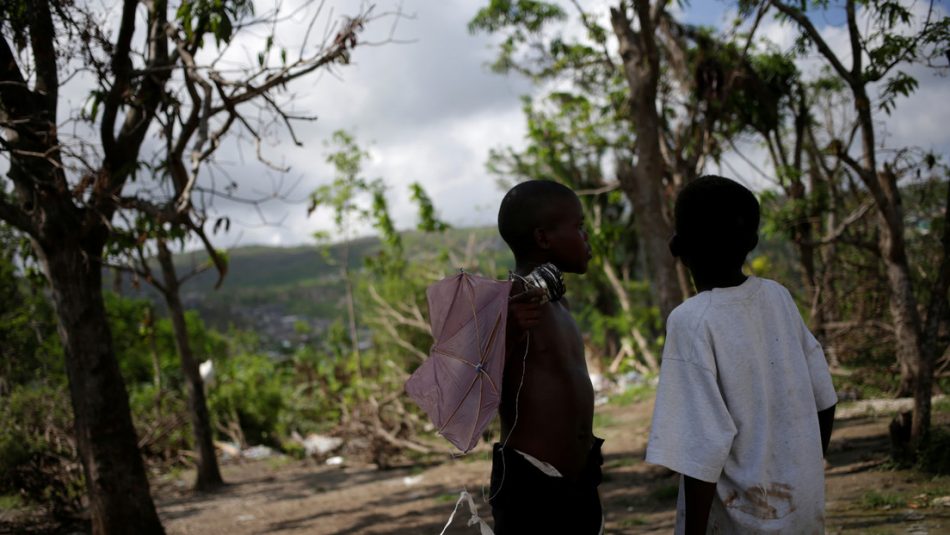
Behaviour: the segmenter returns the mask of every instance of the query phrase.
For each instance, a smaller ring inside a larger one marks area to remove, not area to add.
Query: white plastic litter
[[[444,535],[446,531],[453,521],[455,515],[463,501],[467,501],[470,510],[471,516],[467,522],[467,526],[479,525],[480,535],[495,535],[490,526],[478,515],[477,507],[472,497],[467,491],[463,490],[449,518],[440,535]]]
[[[339,448],[343,445],[343,439],[336,437],[325,436],[317,434],[311,434],[301,441],[304,448],[308,456],[319,455],[323,455],[331,452]]]
[[[403,477],[402,481],[405,486],[412,486],[419,483],[423,478],[421,474],[416,476],[407,476]]]
[[[241,452],[241,455],[245,458],[255,460],[268,458],[274,455],[274,450],[266,446],[258,445],[246,449]]]
[[[939,497],[934,499],[931,504],[934,507],[950,507],[950,496]]]
[[[214,441],[215,447],[221,451],[221,459],[224,460],[240,457],[241,453],[240,447],[238,444],[231,442]]]
[[[591,382],[594,392],[598,393],[602,391],[607,388],[608,384],[607,380],[602,374],[595,372],[589,374]]]
[[[212,360],[208,360],[199,364],[199,373],[206,388],[210,388],[214,384],[215,380],[215,374]]]
[[[327,459],[325,462],[326,465],[342,465],[344,461],[344,458],[340,456],[335,456]]]

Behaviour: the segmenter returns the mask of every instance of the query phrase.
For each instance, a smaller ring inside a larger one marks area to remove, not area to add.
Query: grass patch
[[[444,493],[436,496],[435,500],[440,503],[452,503],[456,502],[459,497],[458,493]]]
[[[0,495],[0,511],[9,510],[13,510],[21,508],[24,505],[19,495],[15,494],[10,494],[8,495]]]
[[[602,413],[595,413],[593,420],[593,427],[600,429],[612,427],[616,425],[617,423],[615,419],[611,415]]]
[[[655,387],[648,384],[637,384],[618,394],[613,396],[609,400],[610,404],[622,407],[631,405],[647,399],[655,393]]]
[[[480,461],[488,461],[492,459],[492,450],[487,450],[485,451],[471,452],[462,456],[461,459],[466,462],[470,463]]]
[[[650,495],[653,500],[665,502],[675,500],[678,498],[679,487],[678,483],[664,485],[652,491]]]
[[[632,456],[625,456],[620,458],[614,459],[609,461],[604,464],[604,469],[611,469],[618,468],[635,465],[640,460]]]
[[[420,465],[414,465],[409,468],[408,473],[409,476],[416,476],[424,473],[428,468],[426,465]]]
[[[278,469],[287,465],[291,463],[295,460],[293,457],[286,455],[275,455],[270,457],[266,459],[267,464],[270,469]]]
[[[876,509],[887,508],[897,508],[905,506],[907,502],[905,498],[898,494],[873,491],[865,492],[861,499],[861,504],[866,508]]]
[[[943,414],[950,413],[950,399],[943,398],[933,403],[932,408],[932,412],[935,414]]]

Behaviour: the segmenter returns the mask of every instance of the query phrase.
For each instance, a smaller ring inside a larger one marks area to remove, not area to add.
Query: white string
[[[497,496],[503,486],[506,474],[506,466],[503,451],[507,444],[518,423],[520,394],[524,383],[526,368],[526,361],[530,346],[530,333],[526,333],[525,350],[522,361],[522,372],[515,400],[515,413],[512,426],[501,446],[502,454],[502,477],[497,490],[492,495],[485,499],[483,490],[483,500],[488,503]],[[440,535],[444,535],[446,531],[453,521],[456,513],[462,502],[467,499],[472,517],[467,522],[468,527],[479,523],[480,535],[493,535],[493,531],[477,513],[477,507],[467,490],[462,490],[453,510]],[[464,455],[451,450],[452,459],[458,458]],[[510,271],[509,275],[517,276],[523,283],[527,283],[526,279]]]
[[[519,409],[519,403],[520,395],[524,382],[526,367],[526,357],[527,359],[530,343],[530,333],[526,333],[525,351],[522,364],[522,372],[518,389],[516,393],[515,402],[515,413],[512,425],[501,446],[502,475],[498,488],[492,495],[485,499],[483,494],[483,499],[487,504],[498,495],[502,488],[505,480],[506,472],[506,465],[504,453],[505,448],[518,423]]]
[[[467,526],[478,524],[480,529],[480,535],[493,535],[492,529],[478,514],[476,505],[471,495],[464,489],[460,494],[452,513],[449,518],[440,535],[444,535],[446,531],[453,521],[455,515],[463,501],[467,501],[471,515],[467,523]]]

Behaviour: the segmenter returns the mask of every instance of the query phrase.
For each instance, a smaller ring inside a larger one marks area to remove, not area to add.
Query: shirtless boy
[[[496,534],[564,533],[579,534],[602,533],[603,516],[597,488],[601,478],[601,440],[592,435],[594,395],[586,364],[582,338],[565,298],[539,305],[537,291],[526,291],[522,283],[515,283],[511,302],[507,352],[500,410],[502,441],[494,446],[490,496]],[[515,274],[523,277],[543,263],[552,263],[563,272],[584,274],[591,256],[581,204],[571,189],[552,181],[528,181],[513,187],[502,201],[498,219],[499,232],[515,255]]]

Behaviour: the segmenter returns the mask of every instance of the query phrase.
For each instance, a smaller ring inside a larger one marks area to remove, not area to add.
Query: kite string
[[[512,426],[501,445],[502,476],[498,488],[486,499],[482,498],[488,503],[495,498],[501,490],[505,481],[506,471],[506,466],[504,452],[506,446],[518,423],[520,394],[524,383],[526,368],[526,360],[528,355],[530,344],[530,333],[526,333],[525,350],[522,365],[522,371],[520,381],[515,399],[515,412]]]

